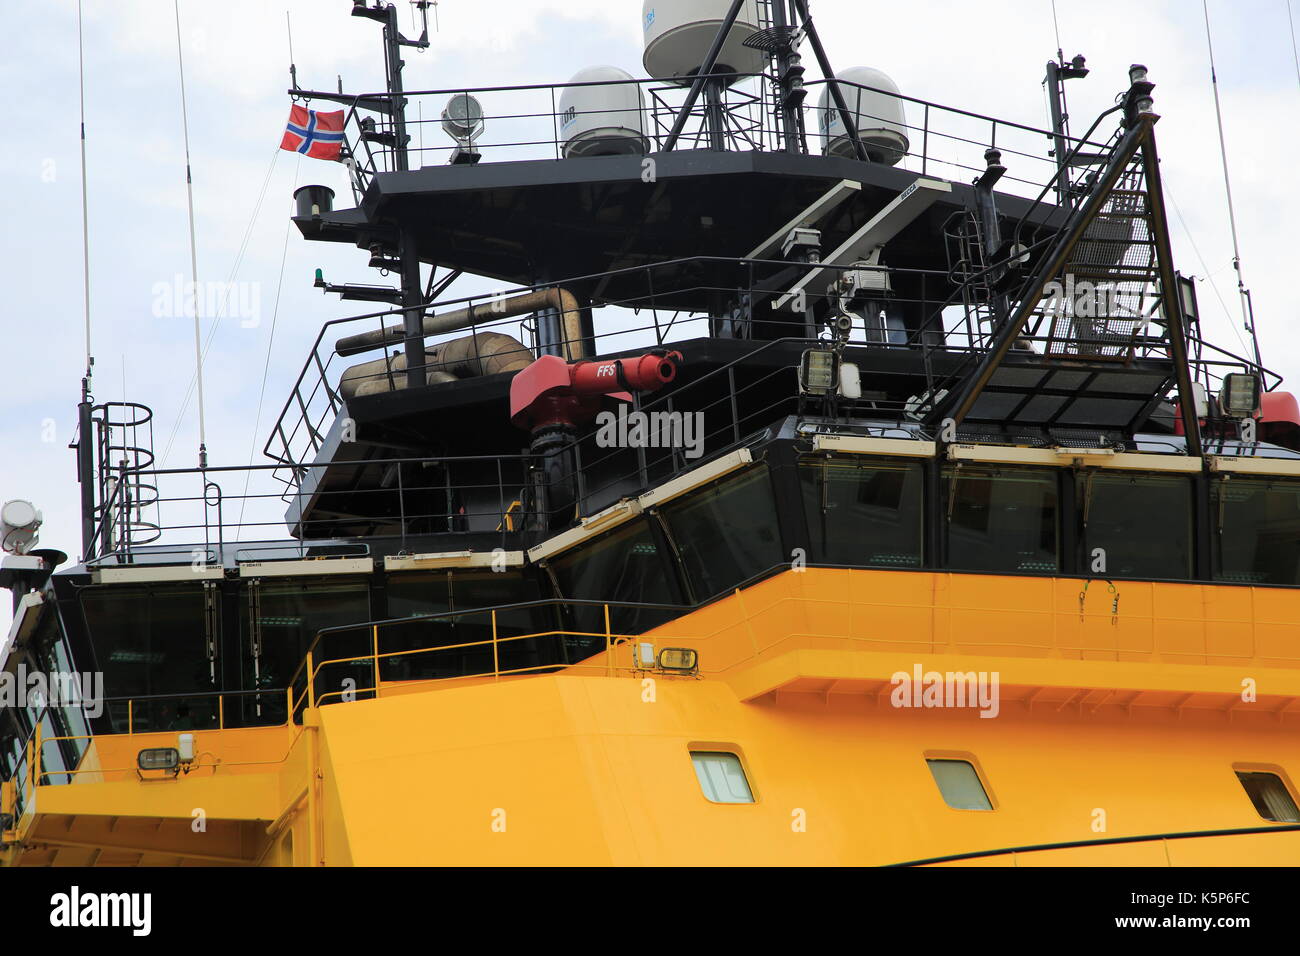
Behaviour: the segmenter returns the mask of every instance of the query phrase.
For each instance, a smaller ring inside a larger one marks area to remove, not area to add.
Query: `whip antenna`
[[[182,104],[183,139],[184,143],[191,266],[191,297],[194,314],[194,336],[196,367],[196,384],[199,425],[199,468],[204,469],[207,463],[204,393],[202,372],[203,360],[200,333],[200,298],[197,275],[197,261],[191,165],[188,135],[188,125],[178,0],[174,0],[174,10],[176,26],[178,63]]]

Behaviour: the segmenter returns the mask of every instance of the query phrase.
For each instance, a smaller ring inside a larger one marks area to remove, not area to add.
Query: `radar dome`
[[[613,66],[595,66],[581,71],[572,77],[570,84],[594,84],[565,87],[559,99],[559,131],[564,157],[647,153],[648,145],[644,132],[644,105],[640,87],[627,72]]]
[[[729,0],[643,0],[644,66],[648,76],[686,86],[700,69],[730,7]],[[766,68],[769,59],[763,51],[744,46],[743,41],[760,30],[757,0],[745,0],[719,52],[712,73],[758,74]],[[727,82],[739,80],[739,76]]]
[[[845,82],[839,87],[869,158],[874,162],[894,166],[907,154],[909,143],[903,104],[898,87],[890,77],[881,71],[867,67],[855,67],[837,73],[836,78]],[[827,85],[822,89],[818,105],[819,126],[825,154],[853,158],[856,152]]]

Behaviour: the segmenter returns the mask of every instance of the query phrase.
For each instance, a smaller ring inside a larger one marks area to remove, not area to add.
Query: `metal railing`
[[[460,145],[442,134],[441,111],[456,97],[472,96],[483,106],[483,130],[473,143],[485,162],[565,158],[567,140],[564,128],[574,115],[560,108],[566,93],[586,87],[636,87],[637,108],[584,109],[576,115],[586,118],[608,114],[610,127],[621,128],[632,152],[661,152],[687,95],[686,87],[657,80],[632,78],[625,80],[405,91],[408,164],[413,167],[445,163]],[[1004,180],[1006,191],[1030,197],[1055,178],[1059,162],[1047,154],[1056,136],[1052,131],[841,79],[837,82],[860,127],[901,126],[909,145],[898,166],[920,174],[959,180],[978,175],[986,168],[982,153],[991,146],[1000,150],[1012,168]],[[783,152],[785,148],[770,78],[713,72],[709,77],[726,85],[720,93],[721,138],[727,150]],[[346,105],[345,125],[354,191],[358,202],[375,174],[398,169],[392,146],[379,141],[394,134],[391,118],[382,110],[393,98],[389,93],[362,93]],[[817,95],[828,83],[822,79],[805,82],[810,95],[800,106],[803,147],[811,153],[825,152],[829,139]],[[706,148],[717,140],[709,126],[710,107],[703,100],[692,108],[676,148]],[[1103,147],[1090,133],[1081,138],[1065,136],[1067,147],[1085,152]],[[882,101],[892,106],[876,116],[865,104]],[[296,97],[310,102],[314,92],[297,89]]]

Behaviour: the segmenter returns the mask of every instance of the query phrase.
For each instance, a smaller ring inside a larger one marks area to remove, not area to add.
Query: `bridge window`
[[[734,804],[749,804],[755,802],[740,757],[735,753],[719,751],[691,751],[691,758],[702,791],[706,799],[713,803]]]
[[[491,673],[497,665],[503,671],[524,672],[561,661],[555,638],[516,640],[518,636],[555,629],[546,608],[504,608],[500,606],[532,602],[541,598],[536,582],[519,572],[463,571],[393,575],[387,582],[388,618],[440,614],[452,616],[383,625],[379,628],[379,652],[422,651],[385,659],[381,664],[381,677],[386,680],[421,680]],[[477,609],[497,607],[496,616],[497,655],[494,666],[492,612]]]
[[[81,675],[75,669],[54,608],[50,607],[44,611],[34,642],[38,666],[47,676],[52,705],[52,714],[59,736],[69,738],[60,744],[67,766],[75,769],[88,746],[90,730],[83,709],[83,688]],[[93,695],[96,688],[88,688]]]
[[[1285,782],[1276,773],[1257,771],[1237,771],[1237,776],[1259,815],[1266,820],[1279,823],[1300,823],[1300,809]]]
[[[786,561],[776,522],[776,507],[766,467],[758,467],[665,506],[663,514],[682,560],[693,597],[701,601],[730,590],[751,578]]]
[[[829,459],[821,462],[802,462],[799,472],[814,559],[836,565],[919,568],[922,563],[923,479],[921,463],[913,461],[856,461]]]
[[[311,579],[253,579],[246,583],[240,621],[245,688],[285,689],[321,629],[370,621],[369,589],[365,580]],[[375,684],[373,662],[362,660],[328,665],[321,670],[315,692],[326,704],[339,701],[339,690],[354,689],[359,700],[369,696]],[[314,663],[372,654],[373,642],[369,628],[362,627],[324,636],[316,648]],[[240,717],[247,724],[273,724],[285,721],[285,702],[277,695],[250,695],[241,699]],[[226,717],[230,724],[234,708],[228,700]]]
[[[1191,480],[1184,477],[1115,473],[1090,472],[1077,476],[1078,506],[1082,517],[1084,550],[1082,571],[1106,575],[1142,578],[1186,579],[1193,575],[1193,497]]]
[[[1215,578],[1222,581],[1250,584],[1300,585],[1300,482],[1282,480],[1234,478],[1216,480],[1213,485],[1213,510],[1216,516]]]
[[[649,604],[676,604],[680,601],[673,584],[674,571],[661,553],[648,525],[643,521],[632,521],[553,560],[551,568],[562,597],[572,599]],[[637,608],[609,607],[609,627],[616,634],[638,634],[665,621],[671,615]],[[579,631],[601,634],[605,631],[604,607],[598,606],[581,606],[570,609],[571,619]],[[586,639],[591,648],[584,656],[604,648],[604,638]]]
[[[194,694],[184,702],[197,726],[215,726],[217,708],[207,652],[204,590],[194,586],[139,588],[108,586],[87,588],[81,594],[82,609],[104,678],[105,695],[110,698]],[[137,705],[131,710],[131,728],[137,731],[169,729],[182,699]],[[128,704],[118,700],[107,707],[115,732],[128,731]]]
[[[1054,471],[968,468],[948,468],[945,473],[948,516],[948,566],[954,569],[991,572],[1054,572],[1059,570],[1059,511],[1057,477]]]
[[[993,807],[978,772],[970,761],[959,759],[927,759],[927,764],[943,797],[948,806],[955,809],[991,811]]]

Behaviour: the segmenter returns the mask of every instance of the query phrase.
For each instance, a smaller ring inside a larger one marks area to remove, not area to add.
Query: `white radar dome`
[[[565,157],[628,154],[642,154],[648,151],[648,143],[644,133],[643,100],[640,87],[627,72],[612,66],[595,66],[581,71],[572,77],[571,84],[598,84],[583,86],[571,86],[563,90],[559,100],[559,134]]]
[[[861,140],[873,162],[894,166],[907,154],[909,144],[903,102],[898,96],[899,88],[889,76],[878,70],[867,67],[855,67],[836,73],[837,79],[845,81],[840,89]],[[857,154],[827,85],[823,87],[818,104],[819,129],[825,154],[852,158]]]
[[[693,75],[699,71],[730,7],[729,0],[643,0],[644,67],[648,75],[657,79],[688,86]],[[760,29],[757,0],[745,0],[724,42],[711,72],[751,75],[762,72],[768,66],[768,56],[763,51],[744,46],[742,42]]]

